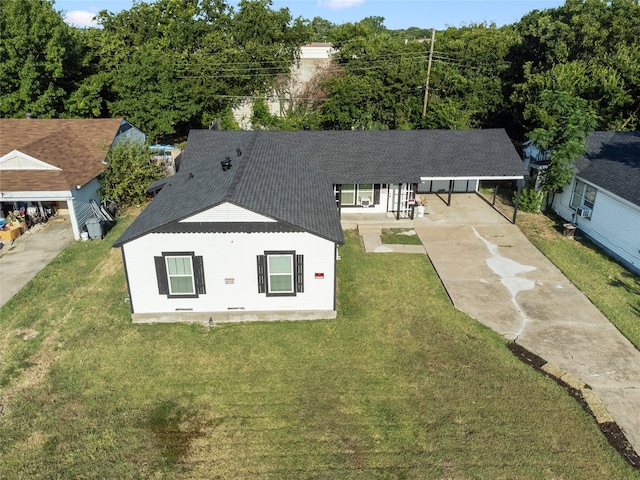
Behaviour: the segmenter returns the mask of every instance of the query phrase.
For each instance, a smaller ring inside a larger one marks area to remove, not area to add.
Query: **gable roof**
[[[67,191],[78,185],[83,185],[99,175],[105,168],[104,161],[108,150],[121,127],[129,124],[123,119],[8,119],[0,118],[0,157],[15,150],[59,169],[58,171],[46,170],[0,170],[0,188],[4,191]]]
[[[198,213],[227,202],[276,220],[255,225],[224,224],[225,231],[305,231],[338,243],[343,243],[344,239],[334,198],[332,183],[323,172],[304,161],[299,155],[274,140],[268,132],[225,132],[225,141],[221,142],[220,132],[209,130],[192,130],[189,135],[180,171],[168,179],[159,193],[117,241],[113,246],[120,246],[127,242],[152,232],[221,231],[210,225],[179,222]],[[230,157],[232,167],[224,172],[220,163]]]
[[[640,131],[632,132],[594,132],[586,139],[586,154],[576,162],[578,172],[577,176],[582,179],[614,194],[640,207]]]

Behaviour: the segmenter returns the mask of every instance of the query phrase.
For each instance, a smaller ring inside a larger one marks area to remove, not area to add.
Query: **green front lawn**
[[[381,242],[384,244],[392,244],[415,245],[422,245],[422,244],[418,236],[414,230],[410,228],[384,228],[381,232]]]
[[[513,357],[500,336],[453,308],[426,255],[364,254],[355,233],[349,232],[339,260],[339,317],[332,321],[262,323],[204,327],[197,325],[132,325],[119,252],[109,247],[126,226],[123,221],[103,241],[75,242],[0,311],[1,399],[0,430],[0,478],[243,478],[303,479],[440,478],[542,479],[551,478],[640,478],[610,446],[592,419],[561,387]]]

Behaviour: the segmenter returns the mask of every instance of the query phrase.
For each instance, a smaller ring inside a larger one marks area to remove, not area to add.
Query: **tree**
[[[560,92],[545,90],[540,95],[538,103],[531,105],[525,114],[537,127],[527,135],[533,145],[542,151],[551,151],[550,163],[539,175],[541,189],[552,203],[554,194],[562,189],[570,181],[575,171],[575,161],[584,154],[586,137],[595,128],[596,118],[585,100],[574,96],[567,92]]]
[[[81,58],[81,45],[75,30],[65,24],[60,13],[53,9],[51,0],[1,0],[0,7],[0,86],[0,117],[23,117],[27,112],[43,118],[57,117],[64,113],[64,103],[69,94],[75,89],[75,84],[83,74]]]
[[[163,175],[162,168],[152,161],[150,152],[146,145],[131,141],[124,141],[113,145],[107,155],[107,167],[100,176],[102,186],[100,193],[103,198],[114,202],[123,207],[140,204],[147,198],[146,190],[153,181],[160,179]]]
[[[512,102],[517,123],[522,123],[523,119],[517,118],[517,112],[523,112],[527,104],[534,103],[543,90],[567,91],[586,100],[598,114],[598,129],[637,129],[640,103],[640,4],[637,0],[567,0],[564,5],[555,9],[530,12],[515,27],[521,38],[521,42],[513,48],[509,59],[512,63],[509,82],[513,87]]]

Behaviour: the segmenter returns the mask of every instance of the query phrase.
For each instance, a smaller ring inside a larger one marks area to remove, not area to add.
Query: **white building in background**
[[[312,43],[301,47],[300,59],[292,66],[288,80],[278,92],[274,91],[267,99],[269,111],[272,115],[283,116],[291,104],[304,97],[307,86],[320,74],[329,67],[334,49],[330,43]],[[243,130],[248,130],[252,129],[251,122],[253,101],[250,97],[233,110],[233,116]]]

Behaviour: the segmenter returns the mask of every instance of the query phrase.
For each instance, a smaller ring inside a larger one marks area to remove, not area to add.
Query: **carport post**
[[[397,205],[396,220],[399,220],[400,218],[401,199],[402,187],[402,185],[404,184],[400,183],[398,185],[398,196]]]
[[[516,218],[519,205],[519,199],[522,191],[524,180],[522,179],[518,179],[517,182],[517,191],[514,208],[513,218],[512,223],[516,225]]]
[[[496,182],[495,186],[494,187],[493,198],[492,202],[492,206],[495,206],[496,199],[498,187],[500,185]]]

